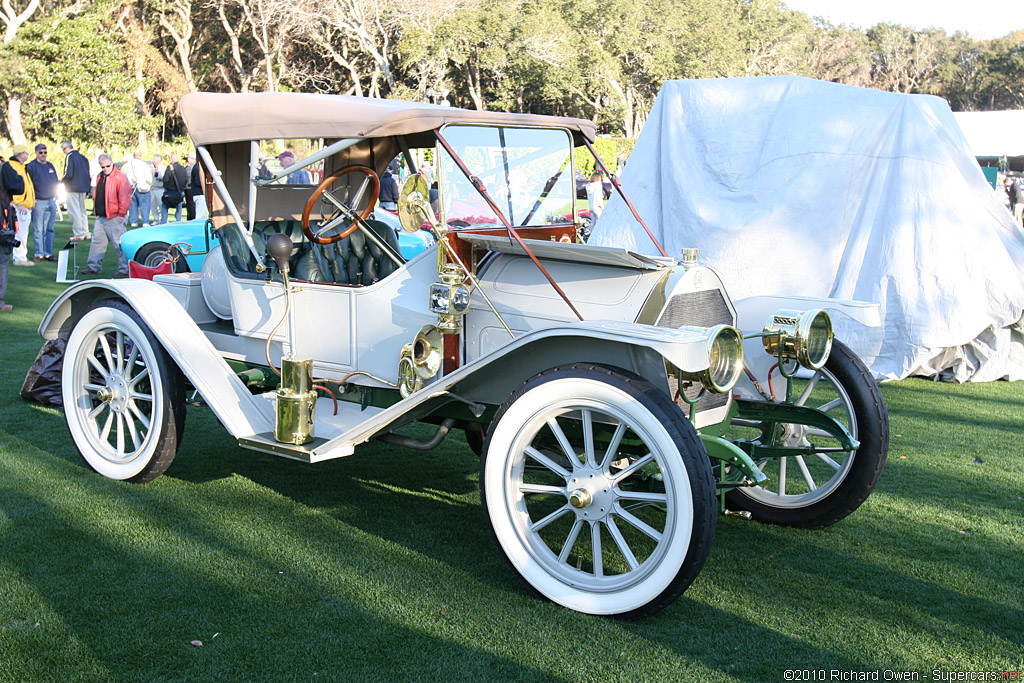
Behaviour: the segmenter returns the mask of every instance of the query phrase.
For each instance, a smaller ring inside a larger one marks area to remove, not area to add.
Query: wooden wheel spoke
[[[585,409],[581,410],[583,426],[585,461],[589,467],[597,467],[594,444],[593,425],[592,414],[590,410]]]
[[[547,420],[547,424],[567,457],[575,470],[579,464],[579,460],[567,438],[557,421],[554,417]]]
[[[535,532],[540,530],[547,526],[564,515],[568,513],[573,509],[567,504],[562,507],[557,509],[531,525],[530,530]]]
[[[524,449],[524,454],[533,459],[564,479],[568,480],[572,476],[570,472],[544,454],[532,447],[528,447]]]
[[[130,415],[124,414],[124,423],[131,438],[134,450],[138,449],[140,444],[139,439],[139,435],[134,421]]]
[[[810,491],[818,489],[802,456],[794,456],[803,477]]]
[[[141,422],[144,428],[148,431],[150,427],[150,421],[140,410],[134,400],[129,400],[127,404],[128,410],[135,415],[137,419]]]
[[[651,453],[647,453],[646,455],[636,460],[627,467],[616,474],[611,483],[617,485],[630,476],[641,469],[654,460],[654,455]]]
[[[832,468],[833,470],[838,471],[841,469],[841,464],[837,462],[826,454],[822,453],[815,453],[816,456],[823,462]]]
[[[640,564],[623,536],[615,523],[614,518],[609,517],[606,522],[606,525],[612,538],[623,557],[632,571],[639,568]]]
[[[593,572],[595,577],[600,577],[604,575],[603,564],[602,547],[599,522],[591,522],[591,536],[592,554]]]
[[[662,537],[662,533],[658,531],[626,510],[618,504],[616,512],[623,520],[649,537],[656,541],[660,541]]]
[[[532,494],[552,494],[565,495],[566,489],[563,487],[547,485],[523,483],[519,485],[519,491],[523,493]]]
[[[584,524],[582,520],[577,519],[574,523],[562,547],[557,560],[562,563],[566,562],[576,542]]]
[[[611,464],[615,459],[620,444],[626,430],[626,423],[620,422],[617,426],[609,443],[601,464],[601,470],[608,472]]]
[[[822,376],[821,371],[816,371],[812,378],[809,380],[807,385],[795,403],[798,405],[803,406],[810,396]]]

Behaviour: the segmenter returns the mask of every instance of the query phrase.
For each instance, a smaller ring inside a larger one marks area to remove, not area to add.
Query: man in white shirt
[[[142,160],[142,152],[137,150],[134,154],[124,165],[122,170],[129,181],[133,190],[128,218],[128,227],[132,227],[137,225],[148,226],[151,206],[151,191],[153,184],[153,171],[149,164]]]

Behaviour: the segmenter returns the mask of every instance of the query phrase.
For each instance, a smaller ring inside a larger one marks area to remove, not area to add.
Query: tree
[[[158,130],[162,120],[140,113],[136,96],[136,82],[125,61],[126,49],[103,6],[98,5],[70,20],[59,22],[56,26],[41,20],[26,25],[17,45],[19,54],[26,65],[19,90],[26,93],[25,121],[38,135],[92,141],[106,147],[113,145],[131,145],[141,130]]]
[[[15,6],[13,0],[4,0],[0,5],[0,20],[4,22],[3,50],[6,51],[13,42],[18,32],[32,17],[40,7],[40,0],[29,0],[22,6]],[[9,136],[14,143],[24,143],[26,139],[22,125],[21,114],[22,99],[15,89],[5,88],[3,94],[6,102],[5,113],[5,122]],[[9,59],[11,55],[7,53],[5,60]]]
[[[862,87],[871,87],[871,49],[867,37],[863,32],[842,27],[836,27],[824,22],[818,22],[812,31],[806,35],[809,44],[808,57],[808,70],[810,76],[823,80]]]
[[[919,31],[900,25],[880,23],[866,32],[872,47],[873,86],[880,89],[904,93],[930,93],[937,87],[937,70],[949,57],[949,46],[944,32],[936,29]]]

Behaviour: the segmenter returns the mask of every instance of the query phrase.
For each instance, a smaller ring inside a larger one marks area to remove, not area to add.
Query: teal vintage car
[[[219,238],[209,219],[196,219],[192,220],[162,224],[128,230],[122,237],[121,248],[126,258],[151,268],[159,266],[164,259],[170,245],[182,243],[190,245],[188,249],[182,249],[185,258],[175,262],[174,272],[201,272],[206,255],[219,243]],[[416,233],[409,233],[401,229],[401,225],[396,215],[379,208],[373,215],[374,219],[385,223],[397,230],[399,247],[403,257],[409,260],[436,242],[429,232],[421,230]]]

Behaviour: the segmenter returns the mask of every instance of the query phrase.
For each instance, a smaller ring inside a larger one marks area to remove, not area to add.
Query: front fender
[[[754,296],[734,302],[738,320],[737,326],[745,335],[762,331],[766,323],[777,310],[784,309],[797,310],[824,309],[834,316],[837,312],[867,327],[879,327],[881,323],[879,305],[871,302],[796,296]],[[770,368],[778,361],[765,351],[760,337],[744,340],[744,357],[746,366],[758,380],[764,391]],[[741,378],[738,388],[745,397],[758,398],[758,394],[746,376]],[[784,392],[786,380],[776,374],[776,393]]]
[[[39,334],[45,338],[67,337],[82,312],[99,300],[112,298],[124,300],[140,315],[189,380],[199,391],[229,432],[236,437],[271,431],[275,422],[271,404],[259,400],[250,393],[181,305],[167,289],[148,280],[136,279],[112,280],[102,279],[76,283],[63,292],[50,306],[39,325]]]

